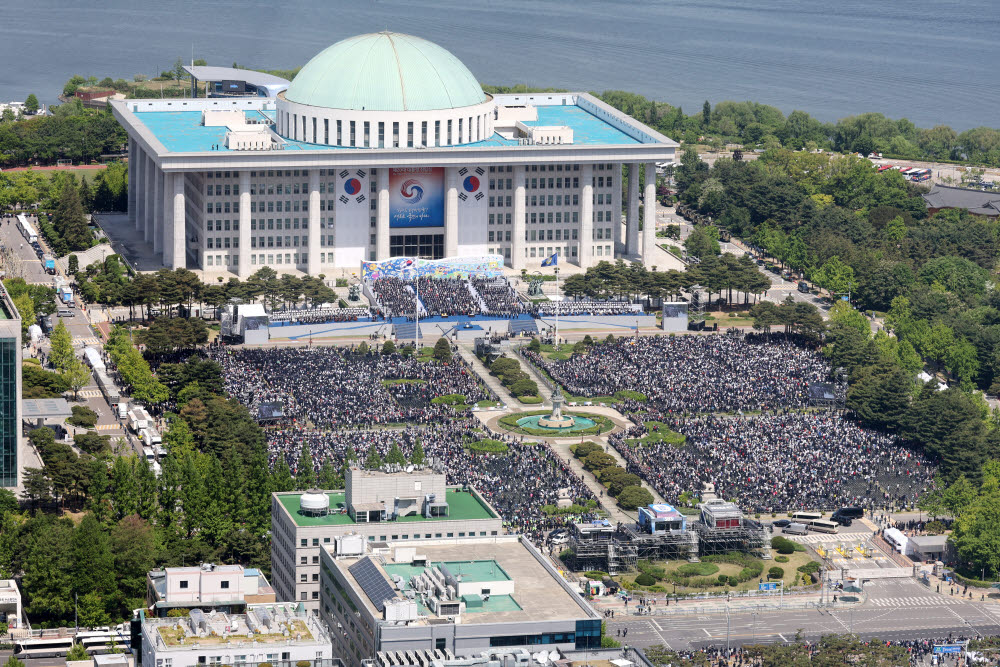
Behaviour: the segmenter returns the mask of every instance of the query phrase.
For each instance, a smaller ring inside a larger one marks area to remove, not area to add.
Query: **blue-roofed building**
[[[655,241],[655,205],[640,210],[640,202],[655,200],[655,165],[676,161],[677,143],[586,93],[486,94],[472,73],[451,52],[418,37],[385,31],[344,39],[313,57],[284,90],[257,87],[258,95],[227,95],[202,99],[120,100],[111,105],[129,135],[129,218],[167,267],[199,269],[207,281],[233,274],[245,278],[266,265],[281,273],[320,275],[398,256],[432,258],[501,255],[512,270],[530,267],[557,253],[562,261],[586,267],[605,259],[649,260]]]

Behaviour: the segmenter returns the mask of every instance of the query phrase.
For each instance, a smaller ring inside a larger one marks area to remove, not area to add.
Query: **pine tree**
[[[67,179],[63,187],[58,205],[53,218],[53,224],[56,230],[71,250],[82,250],[91,247],[92,236],[87,224],[84,208],[80,198],[80,194],[72,179]]]
[[[416,466],[422,466],[425,461],[425,454],[421,443],[418,439],[411,453],[410,460],[411,463]]]
[[[317,477],[317,486],[322,489],[327,490],[334,490],[343,488],[344,483],[343,478],[338,472],[331,458],[327,457],[324,461]]]
[[[309,445],[304,445],[301,450],[299,459],[297,465],[295,481],[297,490],[306,490],[314,488],[316,483],[316,478],[313,461]]]
[[[272,474],[272,487],[275,492],[287,492],[295,489],[294,481],[292,477],[290,469],[283,456],[274,467]]]
[[[406,460],[401,451],[397,443],[394,443],[385,459],[385,463],[399,465],[401,466],[406,464]]]
[[[369,448],[365,464],[365,468],[369,470],[375,470],[380,469],[383,465],[383,459],[382,459],[373,443]]]

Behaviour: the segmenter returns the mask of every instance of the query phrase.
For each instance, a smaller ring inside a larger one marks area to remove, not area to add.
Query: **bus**
[[[27,217],[23,214],[18,214],[17,217],[19,229],[24,237],[31,243],[37,243],[38,239],[38,234],[32,225],[28,222]]]
[[[815,532],[832,533],[837,533],[839,529],[839,525],[832,521],[820,519],[812,520],[808,525],[808,529]]]
[[[23,660],[34,658],[41,658],[64,657],[69,651],[73,645],[73,638],[69,636],[61,637],[35,638],[27,638],[15,640],[14,645],[14,654],[18,659]]]
[[[919,182],[920,181],[925,181],[930,179],[932,175],[931,169],[920,169],[915,172],[910,174],[909,178],[913,181]]]
[[[792,521],[806,524],[808,525],[811,521],[822,519],[822,514],[818,512],[806,512],[793,512],[791,516]]]
[[[76,635],[76,642],[82,645],[90,655],[103,655],[115,652],[122,652],[129,647],[130,638],[115,628],[110,628],[106,630],[82,631]]]

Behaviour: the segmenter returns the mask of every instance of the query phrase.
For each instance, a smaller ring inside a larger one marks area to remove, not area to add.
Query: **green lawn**
[[[647,430],[647,434],[641,438],[626,439],[626,443],[632,446],[643,446],[662,443],[672,445],[676,447],[683,447],[687,437],[672,430],[664,423],[655,421],[643,422]]]
[[[789,562],[785,563],[774,562],[773,557],[778,555],[776,551],[771,550],[772,560],[763,561],[764,571],[762,577],[766,579],[768,570],[775,566],[782,568],[784,572],[783,580],[787,591],[796,585],[801,585],[802,579],[802,573],[798,572],[796,568],[812,560],[806,552],[797,552],[789,556]],[[723,586],[714,586],[706,588],[676,586],[676,593],[718,593],[728,591],[758,590],[758,582],[756,578],[740,583],[737,587]],[[736,576],[742,569],[741,565],[726,563],[711,563],[718,567],[718,571],[710,576],[715,577],[721,574]],[[662,567],[668,572],[673,572],[688,564],[684,559],[676,561],[654,561],[654,565]],[[668,580],[663,580],[656,583],[670,593],[674,592],[674,583]],[[639,572],[614,577],[617,580],[633,583]]]

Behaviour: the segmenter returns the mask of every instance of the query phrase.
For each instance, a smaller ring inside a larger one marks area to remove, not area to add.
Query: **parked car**
[[[772,527],[782,528],[786,527],[790,525],[791,521],[787,519],[779,519],[771,523]]]

